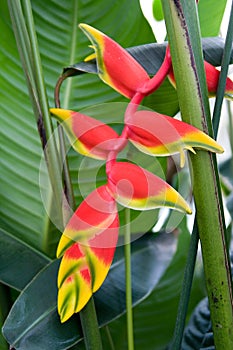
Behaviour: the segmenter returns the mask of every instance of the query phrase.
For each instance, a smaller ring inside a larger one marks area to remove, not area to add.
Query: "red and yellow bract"
[[[126,162],[114,162],[111,166],[108,177],[108,188],[110,192],[121,205],[138,210],[147,210],[162,207],[168,207],[191,214],[191,210],[186,202],[179,194],[179,193],[163,180],[152,173],[132,163]]]
[[[127,118],[127,125],[129,129],[128,136],[129,140],[141,151],[150,155],[159,156],[168,156],[176,153],[180,153],[181,157],[180,165],[183,166],[185,161],[184,149],[194,152],[193,147],[195,147],[218,153],[222,153],[223,149],[216,141],[200,130],[184,122],[180,121],[168,116],[163,115],[159,113],[151,111],[142,110],[135,113]]]
[[[220,73],[220,72],[217,68],[213,66],[209,63],[205,61],[204,62],[206,74],[206,77],[208,90],[210,97],[212,96],[216,96],[216,95],[218,84]],[[228,77],[227,76],[225,91],[225,97],[231,97],[232,99],[233,93],[233,81]]]
[[[118,135],[113,129],[104,123],[100,121],[83,114],[69,110],[57,108],[50,109],[51,114],[59,120],[64,128],[71,144],[74,149],[81,154],[92,158],[99,159],[106,159],[110,151],[116,147],[117,143],[120,142]]]
[[[61,262],[58,275],[58,310],[62,322],[64,322],[83,308],[90,298],[93,292],[97,291],[102,284],[108,272],[112,262],[118,237],[119,223],[118,214],[115,201],[106,188],[106,186],[101,186],[92,192],[81,204],[72,216],[65,229],[58,245],[57,254],[58,258],[64,254]]]
[[[87,57],[86,61],[93,58],[96,58],[99,77],[106,83],[121,94],[131,99],[135,94],[146,82],[150,80],[149,76],[142,66],[123,48],[120,45],[100,31],[86,24],[80,24],[79,26],[91,41],[93,49],[95,50],[95,54]]]
[[[206,61],[204,61],[204,65],[206,76],[207,87],[209,95],[209,97],[215,97],[217,92],[218,83],[220,74],[220,71],[215,67]],[[225,97],[228,98],[232,99],[233,97],[233,81],[228,77],[227,76],[225,91]],[[176,88],[176,84],[173,69],[171,69],[169,73],[168,77],[173,86]]]

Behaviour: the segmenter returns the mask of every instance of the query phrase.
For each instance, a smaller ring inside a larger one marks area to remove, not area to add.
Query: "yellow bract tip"
[[[96,53],[93,53],[89,55],[84,59],[84,62],[86,62],[90,61],[94,59],[96,59]]]
[[[105,34],[89,25],[82,23],[80,24],[79,25],[80,29],[86,34],[94,46],[98,43],[101,43],[102,38],[106,35]]]
[[[60,121],[63,121],[71,117],[72,112],[71,110],[67,110],[58,108],[50,108],[50,113],[54,116]]]
[[[192,211],[185,199],[175,190],[171,187],[168,187],[165,193],[165,199],[164,206],[171,207],[171,208],[179,211],[184,212],[188,214],[192,214]]]

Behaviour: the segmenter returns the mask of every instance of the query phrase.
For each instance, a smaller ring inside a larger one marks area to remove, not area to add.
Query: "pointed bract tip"
[[[50,108],[49,110],[51,114],[55,117],[60,121],[63,121],[71,117],[71,115],[73,111],[59,108]]]
[[[172,209],[188,214],[192,214],[192,211],[185,199],[172,187],[169,185],[167,185],[167,187],[164,194],[165,194],[165,197],[164,206],[170,207]]]
[[[101,37],[105,36],[105,34],[91,26],[87,24],[81,23],[80,22],[79,27],[84,33],[84,34],[88,36],[88,37],[92,42],[94,46],[94,42],[90,39],[96,39],[98,41]]]

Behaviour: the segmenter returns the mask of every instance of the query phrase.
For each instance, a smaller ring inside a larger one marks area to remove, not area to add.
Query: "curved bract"
[[[179,194],[179,193],[163,180],[152,173],[134,164],[127,162],[115,162],[111,167],[108,179],[108,188],[110,192],[119,203],[127,207],[138,210],[147,210],[162,207],[168,207],[191,214],[191,210],[186,202]]]
[[[71,144],[74,149],[79,153],[86,156],[97,159],[105,159],[108,157],[108,153],[117,145],[118,141],[118,134],[110,127],[104,123],[100,121],[83,114],[69,110],[61,109],[57,108],[53,108],[49,110],[53,116],[61,123],[65,130]]]
[[[95,54],[86,58],[86,61],[96,57],[99,76],[103,81],[121,94],[131,99],[137,91],[150,79],[147,73],[141,65],[124,49],[120,45],[110,38],[98,30],[86,24],[80,24],[79,26],[91,41],[93,49],[95,50]]]
[[[119,221],[115,201],[106,189],[106,186],[101,186],[92,192],[81,204],[72,216],[65,229],[59,243],[57,251],[57,257],[63,256],[59,269],[58,280],[58,310],[62,322],[64,322],[83,308],[90,298],[93,292],[97,291],[102,284],[108,272],[113,259],[118,237]]]
[[[180,164],[182,168],[184,166],[185,158],[184,151],[188,150],[194,153],[193,147],[198,148],[217,153],[222,153],[223,149],[216,141],[200,130],[186,123],[156,112],[142,110],[135,113],[127,119],[127,125],[129,129],[129,140],[141,151],[150,155],[157,156],[166,156],[179,153],[181,157]]]

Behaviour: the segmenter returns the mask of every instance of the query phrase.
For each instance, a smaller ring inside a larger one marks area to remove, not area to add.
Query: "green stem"
[[[130,220],[130,209],[126,208],[125,211],[125,236],[124,240],[125,248],[125,267],[126,289],[126,302],[127,322],[127,326],[128,346],[128,350],[133,350],[134,348],[133,322],[132,301],[132,295],[131,274],[131,246],[130,239],[131,241]]]
[[[114,342],[113,341],[109,328],[109,326],[105,326],[104,328],[106,336],[108,340],[109,344],[109,350],[115,350]]]
[[[53,137],[53,130],[50,117],[47,97],[43,77],[43,73],[42,68],[33,18],[30,0],[22,0],[25,16],[24,16],[20,0],[8,0],[8,4],[13,26],[15,36],[28,87],[34,113],[36,118],[38,130],[40,136],[43,149],[53,190],[58,213],[61,213],[62,193],[62,179],[61,174],[59,171],[59,158],[55,140]],[[48,139],[51,142],[47,143]],[[63,217],[60,214],[59,217]]]
[[[37,92],[39,105],[38,108],[38,122],[37,120],[39,131],[42,127],[40,134],[43,139],[43,133],[45,138],[42,142],[44,142],[43,147],[51,181],[53,188],[56,201],[61,209],[63,187],[62,189],[62,177],[59,168],[60,160],[58,154],[57,146],[54,137],[54,133],[50,115],[47,95],[44,80],[42,65],[40,57],[40,53],[37,38],[31,5],[31,0],[21,0],[24,13],[25,17],[25,21],[28,33],[30,43],[34,76]],[[49,140],[49,143],[46,142]]]
[[[228,68],[230,61],[232,49],[233,35],[233,1],[232,4],[231,11],[228,28],[225,45],[222,60],[221,71],[218,86],[216,98],[213,115],[213,127],[215,131],[215,137],[217,134],[218,128],[221,114],[222,104],[225,92],[226,81],[228,72]]]
[[[227,109],[229,125],[229,138],[231,150],[231,154],[233,155],[233,117],[231,109],[231,105],[230,101],[227,101]],[[233,159],[231,162],[233,163]],[[232,167],[232,171],[233,173],[233,169]],[[233,164],[232,165],[233,167]]]
[[[192,282],[194,271],[196,259],[196,255],[198,246],[199,237],[196,218],[195,220],[193,231],[191,238],[190,246],[185,270],[184,277],[178,310],[178,312],[174,334],[174,336],[170,348],[172,350],[179,350],[181,346],[185,324],[186,317],[188,308],[189,299],[191,291]],[[221,111],[224,96],[226,80],[228,71],[228,66],[230,61],[231,51],[233,36],[233,2],[232,4],[231,13],[229,23],[228,31],[227,36],[222,62],[222,67],[218,87],[216,100],[213,115],[213,126],[215,138],[217,137],[219,127]],[[233,131],[232,124],[230,106],[229,102],[227,101],[228,112],[229,118],[229,130]],[[232,138],[230,138],[231,148],[233,155],[233,147]]]
[[[232,299],[231,276],[225,239],[225,226],[222,205],[221,193],[215,156],[203,151],[198,151],[196,156],[190,155],[193,173],[193,187],[199,235],[201,241],[203,261],[207,291],[209,302],[215,345],[216,350],[229,350],[233,349],[233,320]],[[199,28],[195,1],[173,0],[162,0],[171,51],[172,60],[177,87],[177,91],[183,120],[208,133],[208,131],[212,134],[207,92],[204,77],[205,77]]]
[[[180,350],[184,331],[187,313],[190,296],[195,266],[197,251],[198,247],[199,237],[197,225],[197,221],[195,218],[193,230],[191,237],[186,266],[185,269],[181,292],[175,328],[173,338],[170,346],[170,350]]]
[[[87,350],[102,350],[102,344],[99,330],[98,325],[97,317],[96,315],[94,301],[92,297],[90,300],[82,310],[80,313],[80,316],[82,327],[86,349]]]

